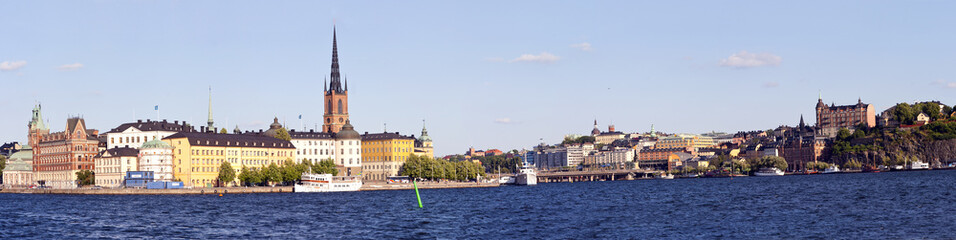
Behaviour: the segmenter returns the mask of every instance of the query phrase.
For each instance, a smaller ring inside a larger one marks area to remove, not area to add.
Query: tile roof
[[[191,146],[212,146],[235,147],[255,147],[278,148],[295,148],[291,142],[266,136],[246,134],[227,134],[211,133],[189,132],[180,132],[162,139],[167,139],[188,138]]]
[[[96,155],[95,158],[102,158],[105,153],[109,153],[110,157],[137,157],[139,153],[139,150],[135,148],[123,147],[117,147],[119,148],[114,148],[105,150]]]
[[[196,132],[195,128],[186,124],[186,122],[179,123],[179,121],[171,122],[167,122],[166,120],[160,121],[148,121],[150,120],[145,121],[140,121],[128,123],[121,124],[121,125],[109,131],[108,133],[117,133],[125,131],[130,127],[134,127],[141,131],[163,131],[186,132]]]
[[[408,139],[413,140],[416,138],[409,136],[405,136],[401,135],[397,132],[391,133],[392,132],[380,133],[375,133],[369,134],[367,131],[365,134],[361,135],[362,141],[375,140],[401,139]]]

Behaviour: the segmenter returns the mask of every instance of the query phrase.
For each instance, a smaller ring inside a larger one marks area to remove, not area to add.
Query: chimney
[[[174,124],[178,125],[180,123],[178,122],[180,121],[176,120],[175,119]]]
[[[167,123],[167,120],[165,119],[162,120],[163,123]]]
[[[200,126],[200,132],[206,132],[205,127],[206,126]]]
[[[138,118],[137,123],[142,123],[142,121],[143,120],[139,119]]]
[[[615,126],[613,125],[609,125],[608,130],[609,128],[609,132],[614,132],[615,130]]]

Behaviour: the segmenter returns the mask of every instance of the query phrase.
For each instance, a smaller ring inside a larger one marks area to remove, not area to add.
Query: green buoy
[[[414,186],[419,208],[423,208],[423,207],[421,199],[417,186],[417,183],[414,179],[413,181],[413,186]]]

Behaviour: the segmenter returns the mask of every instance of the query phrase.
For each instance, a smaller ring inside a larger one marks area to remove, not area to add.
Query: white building
[[[173,147],[169,144],[159,139],[146,142],[139,148],[139,171],[153,171],[154,180],[159,181],[173,181]]]
[[[625,166],[625,163],[634,162],[637,150],[629,148],[622,148],[620,149],[615,149],[611,151],[604,151],[595,153],[585,157],[585,165],[592,167],[599,167],[622,168]]]
[[[585,157],[591,154],[594,150],[594,145],[589,143],[585,143],[583,144],[569,144],[565,146],[567,150],[567,165],[572,167],[577,166],[583,163]]]
[[[105,150],[99,153],[94,159],[95,168],[94,169],[95,177],[94,179],[95,185],[103,187],[120,187],[124,185],[123,181],[127,171],[138,171],[138,156],[140,151],[136,148],[120,147]]]
[[[314,163],[324,160],[333,160],[339,169],[342,176],[350,176],[361,172],[362,161],[361,158],[361,136],[355,131],[353,126],[347,121],[346,123],[338,133],[319,132],[311,131],[307,132],[287,131],[291,139],[290,141],[296,149],[296,157],[294,161],[297,163],[308,160]],[[279,123],[276,117],[270,126],[269,130],[262,132],[261,129],[259,134],[275,137],[283,126]]]
[[[106,133],[107,145],[107,149],[119,147],[126,147],[135,148],[142,145],[146,142],[167,137],[178,132],[195,132],[195,129],[184,122],[175,121],[171,123],[164,120],[163,121],[137,120],[137,122],[131,123],[125,123],[114,129]]]

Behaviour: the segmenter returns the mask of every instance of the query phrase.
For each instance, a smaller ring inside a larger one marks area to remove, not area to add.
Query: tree
[[[853,159],[845,163],[844,164],[844,169],[858,169],[862,167],[862,164],[858,161],[854,159]]]
[[[93,185],[95,182],[95,173],[89,170],[83,170],[75,173],[77,178],[77,184],[81,186],[86,185]]]
[[[6,165],[7,159],[5,156],[1,155],[0,156],[0,175],[2,175],[3,169],[4,171]]]
[[[227,132],[226,128],[221,128],[220,132],[218,133],[223,134],[228,134],[228,130]]]
[[[298,180],[300,180],[302,175],[303,171],[300,171],[300,169],[291,159],[287,159],[283,164],[281,168],[282,176],[282,181],[286,183],[293,183]]]
[[[220,164],[218,179],[224,186],[228,186],[228,183],[230,183],[234,181],[236,176],[236,172],[228,161],[223,161],[221,165]]]
[[[765,168],[769,168],[774,167],[781,170],[786,170],[788,165],[783,157],[775,156],[767,156],[757,159],[752,159],[750,163],[753,169]]]
[[[277,183],[281,182],[283,179],[282,175],[281,170],[278,165],[273,162],[268,165],[269,166],[264,169],[263,170],[263,176],[266,182],[270,182],[274,184]]]
[[[291,141],[291,136],[288,132],[284,127],[283,127],[276,130],[276,134],[274,137],[278,139],[289,141]]]
[[[312,172],[318,174],[331,174],[334,176],[338,175],[338,170],[335,165],[334,160],[330,159],[328,159],[320,161],[312,166]]]
[[[898,103],[895,107],[892,113],[896,120],[903,124],[909,125],[913,123],[917,114],[913,107],[906,103]]]

